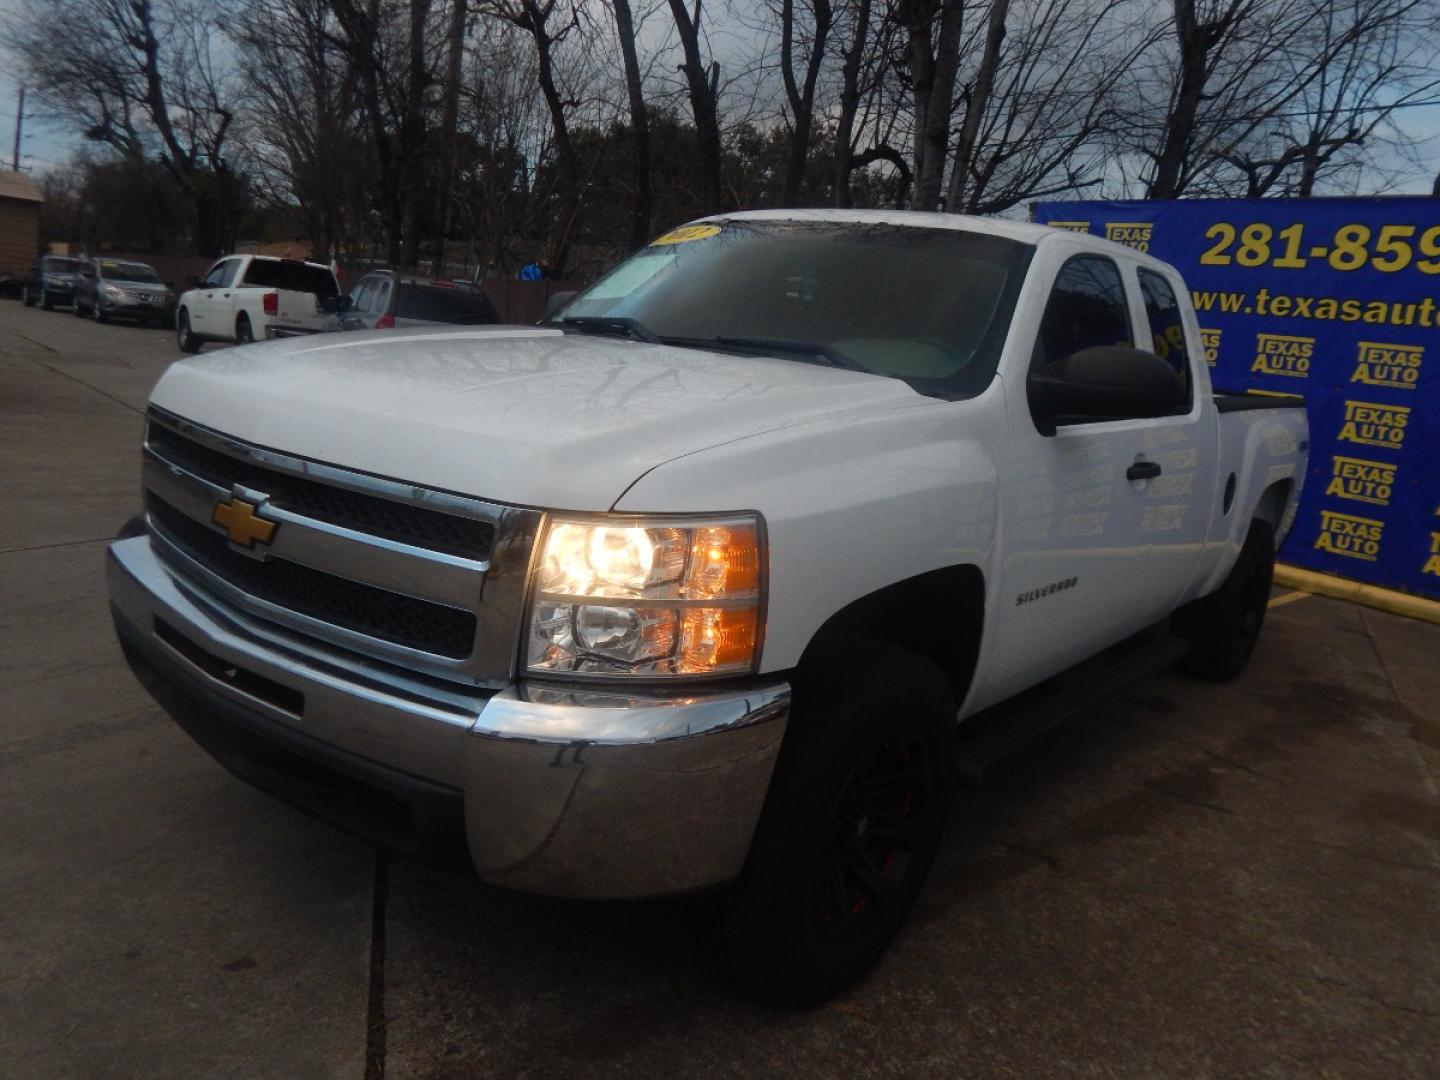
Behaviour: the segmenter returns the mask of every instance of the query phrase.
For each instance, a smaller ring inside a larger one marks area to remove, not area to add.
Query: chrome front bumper
[[[427,853],[448,832],[463,833],[469,857],[482,878],[507,887],[555,895],[619,898],[704,889],[740,873],[762,807],[788,716],[789,686],[780,681],[706,694],[651,696],[521,684],[496,693],[415,675],[274,632],[215,602],[168,569],[142,535],[110,546],[107,573],[117,632],[140,679],[196,740],[241,778],[393,848]]]

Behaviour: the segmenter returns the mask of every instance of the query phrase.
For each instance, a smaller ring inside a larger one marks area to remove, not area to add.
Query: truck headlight
[[[616,518],[605,520],[551,517],[545,531],[531,599],[526,649],[526,669],[533,673],[575,673],[648,677],[717,675],[752,671],[758,659],[764,591],[760,520],[754,515],[709,519]]]
[[[108,297],[117,299],[122,298],[126,295],[126,291],[117,285],[109,284],[102,285],[102,293]]]

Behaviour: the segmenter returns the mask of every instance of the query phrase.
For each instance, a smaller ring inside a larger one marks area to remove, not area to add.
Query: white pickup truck
[[[242,344],[278,337],[310,334],[335,329],[342,299],[339,285],[331,268],[323,264],[259,255],[230,255],[215,262],[196,286],[183,293],[177,303],[175,326],[178,346],[184,353],[198,353],[207,341]]]
[[[142,456],[146,512],[109,551],[109,583],[117,629],[136,672],[193,737],[240,777],[396,850],[430,856],[460,847],[483,879],[519,890],[582,897],[636,897],[717,888],[732,958],[772,992],[796,1002],[830,995],[877,961],[922,887],[950,807],[950,789],[1095,696],[1182,658],[1198,674],[1229,679],[1247,663],[1265,613],[1275,550],[1290,524],[1307,457],[1306,414],[1294,401],[1213,396],[1188,292],[1174,269],[1133,249],[1042,226],[943,215],[794,210],[726,215],[673,231],[633,256],[540,327],[436,328],[273,343],[173,365],[154,389]]]

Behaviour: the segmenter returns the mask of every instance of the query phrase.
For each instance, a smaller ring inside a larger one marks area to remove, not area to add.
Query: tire
[[[73,314],[77,317],[83,317],[86,313],[77,294],[73,306]]]
[[[54,303],[47,291],[42,287],[39,296],[39,303],[42,310],[49,311],[54,310]]]
[[[235,331],[235,338],[237,346],[253,343],[255,339],[248,316],[242,314],[237,319]]]
[[[764,995],[791,1005],[813,1004],[833,996],[869,971],[884,953],[919,894],[937,850],[948,812],[955,761],[955,709],[948,684],[935,666],[909,652],[878,643],[848,652],[795,681],[794,707],[776,771],[742,877],[723,900],[725,960],[735,974]]]
[[[177,313],[176,324],[176,330],[177,344],[181,351],[190,354],[200,353],[204,343],[190,331],[188,312],[182,309]]]
[[[97,296],[90,310],[90,312],[95,322],[102,324],[109,322],[109,317],[103,310]]]
[[[1237,560],[1223,584],[1212,594],[1191,603],[1176,613],[1173,626],[1176,634],[1191,643],[1192,651],[1182,665],[1190,673],[1215,681],[1229,681],[1238,677],[1247,665],[1263,628],[1273,578],[1275,558],[1274,530],[1266,521],[1257,520],[1252,522]]]

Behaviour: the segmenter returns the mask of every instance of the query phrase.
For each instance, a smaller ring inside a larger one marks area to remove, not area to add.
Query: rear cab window
[[[243,284],[248,287],[257,287],[308,293],[323,297],[339,296],[339,287],[330,269],[291,260],[254,259],[246,271]]]
[[[400,282],[395,314],[399,318],[470,325],[499,324],[502,320],[486,294],[479,289],[460,287],[449,287]]]
[[[1193,396],[1193,384],[1183,322],[1182,311],[1174,290],[1165,277],[1150,269],[1139,267],[1137,273],[1148,324],[1150,351],[1168,363],[1176,373],[1184,390],[1182,405],[1177,408],[1177,413],[1189,413]]]

